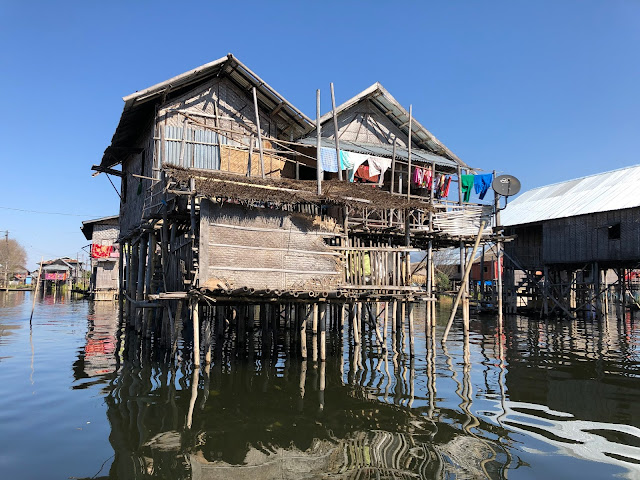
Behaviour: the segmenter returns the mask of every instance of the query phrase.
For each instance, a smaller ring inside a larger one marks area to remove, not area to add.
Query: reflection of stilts
[[[194,366],[192,378],[191,390],[191,394],[188,413],[186,423],[187,428],[190,429],[192,425],[193,413],[198,393],[199,374],[200,370],[197,366]]]

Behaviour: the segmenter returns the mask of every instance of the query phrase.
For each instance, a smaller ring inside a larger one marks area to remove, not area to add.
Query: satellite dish
[[[519,180],[515,177],[511,175],[500,175],[495,178],[492,183],[492,187],[497,194],[507,197],[510,196],[515,195],[519,192],[521,188],[521,184]]]

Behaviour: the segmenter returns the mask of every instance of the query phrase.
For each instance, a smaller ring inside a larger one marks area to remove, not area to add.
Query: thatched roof
[[[430,207],[428,202],[415,199],[407,200],[406,196],[392,194],[372,184],[362,184],[336,180],[322,181],[322,195],[317,195],[317,186],[316,181],[275,178],[262,179],[208,170],[187,169],[166,164],[162,166],[170,177],[179,182],[188,182],[192,177],[195,181],[195,189],[197,194],[209,197],[219,197],[242,201],[272,202],[278,204],[292,204],[303,203],[345,205],[357,210],[366,208],[372,210],[419,208],[427,211]]]

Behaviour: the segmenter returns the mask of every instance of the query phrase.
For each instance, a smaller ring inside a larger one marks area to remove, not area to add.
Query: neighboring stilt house
[[[343,127],[350,133],[354,117],[362,119],[352,142],[338,146],[352,161],[353,171],[360,154],[370,157],[368,166],[380,167],[383,175],[377,186],[335,179],[340,175],[317,169],[319,157],[323,166],[325,149],[312,145],[313,122],[231,54],[218,60],[124,98],[125,108],[111,143],[95,171],[121,177],[120,242],[127,254],[120,265],[121,287],[132,305],[155,308],[158,301],[188,298],[219,302],[268,301],[338,298],[375,300],[431,298],[431,289],[410,284],[409,253],[434,245],[466,245],[474,241],[482,220],[490,222],[492,207],[446,201],[445,189],[465,165],[421,126],[378,84],[341,108]],[[421,180],[428,174],[442,174],[443,185],[418,181],[409,194],[404,186],[412,159],[420,168]],[[372,110],[368,118],[358,114],[360,107]],[[403,179],[396,190],[391,179]],[[486,240],[492,237],[490,228],[484,231]],[[320,140],[328,145],[334,144],[329,137]]]
[[[579,313],[589,316],[603,314],[608,298],[617,298],[623,307],[633,304],[633,273],[640,267],[640,184],[640,165],[634,166],[537,188],[524,193],[510,203],[501,216],[506,235],[514,235],[515,239],[505,247],[505,288],[509,299],[508,308],[513,312],[520,305],[548,314],[554,311],[563,316],[574,317]],[[607,274],[611,271],[616,272],[615,279],[610,285]],[[613,295],[604,295],[610,290]]]
[[[81,230],[87,240],[91,241],[91,273],[89,289],[89,293],[94,300],[113,300],[117,297],[119,284],[118,265],[120,250],[117,240],[119,236],[119,216],[111,216],[83,222]]]

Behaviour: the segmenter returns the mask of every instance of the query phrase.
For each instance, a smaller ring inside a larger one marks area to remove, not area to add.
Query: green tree
[[[20,269],[24,268],[27,256],[24,248],[16,240],[6,237],[0,241],[0,263],[2,266],[0,269],[0,277],[2,280],[4,286],[10,277]]]

